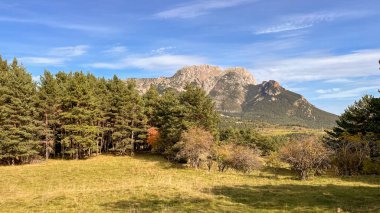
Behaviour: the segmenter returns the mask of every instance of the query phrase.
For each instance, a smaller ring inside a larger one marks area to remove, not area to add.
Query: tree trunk
[[[134,148],[135,149],[134,145],[135,147],[134,138],[134,132],[132,129],[131,137],[131,142],[132,140],[131,144],[132,142],[131,146],[132,146],[131,152],[131,156],[134,156],[135,155],[134,150],[135,152]],[[133,129],[133,121],[132,123],[132,127]]]
[[[301,180],[306,180],[307,178],[307,171],[301,171],[300,176]]]
[[[46,131],[45,135],[46,133],[45,138],[45,159],[48,160],[49,156],[49,149],[48,145],[49,147],[48,142],[49,141],[48,138],[49,137],[48,134],[49,134],[48,129],[48,115],[49,114],[45,113],[45,131]]]

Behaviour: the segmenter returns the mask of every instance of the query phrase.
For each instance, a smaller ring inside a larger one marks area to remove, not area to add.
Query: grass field
[[[265,136],[276,136],[294,134],[304,134],[321,135],[325,134],[324,130],[320,129],[316,129],[297,127],[292,127],[279,126],[275,127],[259,128],[258,127],[258,132]]]
[[[232,172],[222,173],[188,169],[168,163],[159,156],[147,155],[140,155],[133,158],[129,157],[99,156],[87,160],[75,161],[50,160],[40,164],[6,167],[0,167],[0,212],[109,212],[113,211],[124,212],[240,212],[277,212],[290,211],[313,212],[336,212],[339,207],[342,211],[360,212],[380,212],[380,178],[371,176],[350,178],[326,177],[319,177],[309,181],[303,181],[295,180],[288,171],[282,171],[278,179],[269,171],[258,171],[248,175]]]

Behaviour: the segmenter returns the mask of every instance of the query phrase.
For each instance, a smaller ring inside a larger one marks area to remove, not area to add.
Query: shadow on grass
[[[276,186],[272,185],[254,186],[240,185],[242,186],[230,187],[216,187],[211,190],[212,194],[226,198],[232,202],[246,205],[251,207],[254,209],[298,211],[306,212],[325,211],[335,212],[339,208],[345,211],[354,212],[380,212],[380,187],[356,187],[329,185],[325,186],[291,185],[280,185]]]
[[[148,162],[155,162],[159,167],[165,169],[183,169],[188,168],[183,164],[172,162],[168,161],[170,160],[165,159],[165,157],[161,155],[149,153],[137,153],[133,158],[143,161]]]
[[[367,184],[380,186],[380,176],[378,175],[360,175],[358,176],[345,176],[341,177],[341,180],[350,182],[354,182],[363,183]],[[380,203],[380,199],[379,197],[379,201]]]
[[[290,179],[292,179],[296,178],[297,174],[289,169],[283,168],[264,167],[263,167],[260,171],[266,173],[271,176],[273,177],[277,176],[286,177]]]
[[[132,212],[167,212],[165,211],[176,212],[178,211],[183,212],[192,212],[198,209],[198,210],[207,209],[210,204],[210,200],[206,199],[194,198],[180,198],[182,197],[170,198],[160,197],[153,195],[147,195],[144,199],[138,198],[133,198],[126,200],[121,200],[114,202],[103,204],[102,206],[105,210],[109,211]]]

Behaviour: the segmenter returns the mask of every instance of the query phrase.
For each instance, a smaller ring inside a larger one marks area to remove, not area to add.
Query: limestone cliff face
[[[204,65],[200,65],[198,66],[193,66],[185,67],[180,70],[178,70],[174,76],[168,78],[164,77],[156,78],[146,78],[136,79],[137,88],[140,93],[144,93],[148,90],[150,86],[156,86],[159,90],[163,90],[167,88],[173,88],[179,91],[183,91],[184,87],[188,84],[195,84],[204,89],[208,93],[215,85],[220,76],[222,76],[223,72],[221,68],[216,66]]]
[[[216,105],[217,109],[223,112],[229,112],[238,113],[243,111],[241,107],[245,99],[245,95],[247,91],[249,85],[255,85],[256,82],[253,76],[246,70],[242,68],[230,68],[225,71],[223,75],[219,78],[216,84],[209,94],[214,100]]]
[[[209,96],[214,100],[216,109],[222,113],[233,114],[250,119],[253,119],[285,124],[294,122],[298,124],[320,127],[330,126],[334,123],[336,116],[330,113],[325,112],[317,108],[311,104],[302,96],[287,90],[280,85],[280,83],[273,80],[265,81],[260,84],[256,84],[256,80],[250,72],[243,68],[238,67],[223,69],[217,66],[203,65],[191,66],[185,67],[177,71],[174,76],[168,77],[136,79],[137,88],[140,93],[144,93],[152,86],[156,86],[160,92],[167,88],[172,88],[178,91],[183,91],[186,84],[194,84],[204,89]]]

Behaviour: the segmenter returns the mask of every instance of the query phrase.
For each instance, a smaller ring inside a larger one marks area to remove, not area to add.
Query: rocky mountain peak
[[[239,76],[241,80],[242,80],[245,85],[252,84],[256,84],[256,81],[252,74],[247,70],[245,68],[239,67],[235,67],[231,68],[227,68],[224,72],[224,75],[235,75]]]
[[[261,84],[259,86],[259,91],[265,95],[276,96],[280,94],[282,94],[280,93],[286,90],[282,87],[281,86],[279,82],[272,80],[268,80],[270,81],[265,81]]]
[[[208,65],[197,65],[195,66],[188,66],[179,70],[171,77],[135,79],[137,88],[140,93],[145,93],[151,86],[155,86],[161,92],[168,88],[172,88],[178,91],[183,91],[187,84],[193,84],[203,89],[213,100],[218,111],[227,115],[234,115],[249,119],[288,124],[293,123],[315,126],[328,126],[335,123],[336,116],[318,109],[312,105],[304,98],[300,95],[287,90],[282,87],[279,82],[273,80],[265,81],[257,85],[254,76],[247,70],[241,67],[237,67],[222,69],[221,67]]]
[[[208,78],[217,77],[221,75],[222,75],[222,70],[221,68],[217,66],[205,65],[195,65],[191,66],[188,66],[181,69],[177,71],[175,75],[171,78],[183,78],[181,77],[190,78],[196,78],[200,80],[207,80]]]

